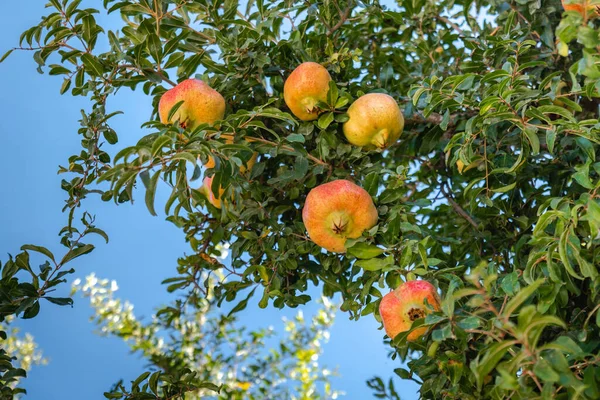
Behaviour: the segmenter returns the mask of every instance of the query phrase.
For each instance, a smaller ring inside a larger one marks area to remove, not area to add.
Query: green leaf
[[[505,193],[511,190],[516,186],[516,182],[509,184],[509,185],[494,189],[492,189],[493,192],[498,193]]]
[[[558,382],[560,378],[559,374],[553,370],[550,364],[544,358],[540,358],[533,368],[533,372],[544,382]]]
[[[161,152],[163,148],[171,145],[172,141],[171,137],[166,135],[162,135],[157,137],[152,146],[151,152],[152,158],[153,158],[157,157],[160,152]]]
[[[422,243],[419,243],[417,247],[418,252],[421,258],[422,263],[424,268],[427,269],[428,269],[428,259],[425,247]],[[418,227],[416,228],[420,230]]]
[[[600,391],[598,387],[598,383],[596,378],[597,368],[586,368],[584,371],[584,378],[583,382],[586,387],[585,394],[590,398],[600,398]]]
[[[335,104],[335,108],[338,109],[342,108],[347,104],[349,103],[349,99],[346,97],[342,97],[338,99]]]
[[[305,142],[305,138],[303,135],[295,133],[294,133],[287,136],[286,139],[287,140],[290,142],[304,143]]]
[[[334,120],[339,123],[344,123],[348,121],[349,119],[349,118],[348,114],[344,113],[342,114],[335,114]]]
[[[379,187],[379,173],[375,172],[371,172],[366,176],[364,184],[364,189],[373,197],[377,195]]]
[[[445,324],[443,327],[433,330],[431,336],[432,340],[439,342],[455,337],[453,333],[452,332],[452,328],[451,324]]]
[[[155,216],[157,215],[154,207],[157,184],[161,174],[161,170],[155,172],[151,179],[150,179],[146,188],[145,201],[147,208],[151,215]]]
[[[527,126],[524,130],[525,135],[531,146],[532,152],[534,155],[539,153],[540,149],[540,142],[537,133],[538,129],[535,127]]]
[[[347,254],[355,257],[361,259],[369,259],[377,257],[385,252],[385,250],[378,247],[377,246],[362,242],[357,242],[351,247],[347,248]]]
[[[561,107],[556,106],[552,105],[548,105],[546,106],[541,106],[537,108],[538,111],[544,114],[556,114],[561,116],[567,119],[572,121],[574,119],[571,113],[567,110]]]
[[[309,166],[308,159],[304,157],[296,157],[296,161],[294,165],[294,175],[295,179],[300,180],[304,178],[308,172]]]
[[[297,132],[303,136],[307,136],[311,134],[314,130],[314,124],[311,122],[305,122],[299,126]],[[262,124],[261,128],[265,129],[266,127],[261,123]]]
[[[409,379],[411,376],[411,372],[403,368],[397,368],[393,371],[402,379]]]
[[[570,230],[566,229],[561,235],[560,237],[558,249],[560,258],[564,266],[569,274],[577,279],[583,280],[584,278],[577,273],[573,268],[568,255],[568,247],[567,242],[570,234]]]
[[[508,302],[503,313],[507,317],[511,317],[514,312],[532,295],[536,292],[539,287],[544,283],[544,279],[539,279],[529,285],[523,288]]]
[[[334,80],[329,81],[329,88],[327,96],[327,101],[330,106],[335,106],[336,103],[338,99],[338,89],[336,84]]]
[[[424,324],[427,325],[434,325],[440,323],[438,322],[446,321],[448,318],[442,315],[434,314],[429,314],[425,316]]]
[[[118,137],[115,131],[114,130],[109,128],[103,132],[103,135],[109,144],[116,144],[118,141]]]
[[[598,274],[596,267],[589,262],[584,258],[580,255],[580,249],[575,247],[572,243],[569,243],[573,251],[572,252],[579,266],[579,270],[580,270],[582,275],[587,278],[595,278]]]
[[[268,306],[269,298],[269,288],[265,286],[262,297],[258,304],[259,308],[264,309]]]
[[[588,26],[580,26],[577,32],[577,38],[578,42],[582,44],[588,48],[595,48],[600,45],[599,37],[597,31]],[[588,4],[594,4],[593,2]]]
[[[2,267],[2,276],[1,274],[2,279],[11,278],[17,273],[19,269],[17,265],[14,261],[10,260]]]
[[[2,63],[6,58],[10,56],[10,55],[14,50],[15,49],[11,49],[9,50],[5,53],[3,55],[0,59],[0,63]]]
[[[475,329],[481,326],[481,319],[478,317],[474,316],[470,316],[458,321],[457,326],[465,330]]]
[[[113,391],[115,392],[104,392],[103,394],[105,398],[110,399],[122,399],[124,395],[123,393],[118,391]]]
[[[324,130],[334,121],[334,115],[332,112],[328,112],[320,116],[317,123],[318,127]]]
[[[418,89],[417,89],[413,95],[412,97],[412,101],[413,105],[417,106],[420,98],[422,95],[427,89],[428,88],[422,87]]]
[[[481,82],[484,83],[499,79],[500,78],[510,76],[510,74],[508,71],[500,69],[501,70],[496,70],[486,74],[482,79]]]
[[[536,236],[543,234],[546,227],[556,219],[563,216],[562,212],[552,210],[546,212],[540,216],[537,222],[533,231],[533,235]]]
[[[93,76],[102,76],[105,71],[103,66],[101,62],[95,57],[88,53],[86,53],[81,56],[81,60],[83,63],[87,72]]]
[[[546,131],[546,142],[548,149],[550,153],[554,153],[554,149],[556,137],[556,133],[557,134],[555,129],[551,129]]]
[[[70,87],[72,82],[71,79],[64,79],[63,83],[61,87],[60,92],[61,95],[68,91]]]
[[[96,234],[100,236],[104,239],[106,243],[109,243],[109,238],[107,234],[102,230],[98,228],[88,227],[88,233],[92,234]]]
[[[450,120],[450,114],[449,110],[446,110],[446,111],[439,126],[444,131],[446,131],[448,127]]]
[[[210,382],[203,382],[197,387],[200,388],[207,389],[215,392],[220,393],[222,386],[219,386],[214,384]]]
[[[22,318],[25,319],[29,319],[33,318],[38,315],[38,314],[40,310],[40,306],[39,301],[35,301],[34,303],[23,312]]]
[[[62,8],[58,0],[50,0],[50,3],[58,10],[62,10]]]
[[[396,189],[394,190],[384,190],[381,194],[378,199],[380,204],[386,204],[390,203],[395,202],[401,198],[402,198],[403,194],[400,190]]]
[[[578,137],[574,140],[580,148],[584,151],[587,156],[591,161],[595,161],[596,159],[594,146],[591,141],[583,137]]]
[[[186,152],[179,152],[181,153],[177,153],[171,157],[171,161],[177,161],[181,160],[189,162],[194,165],[196,165],[197,161],[197,157],[196,157],[190,153]]]
[[[48,297],[44,297],[46,300],[54,304],[56,304],[62,306],[68,305],[73,306],[73,299],[69,298],[64,298]]]
[[[73,13],[77,8],[81,2],[83,0],[73,0],[68,6],[65,11],[65,15],[69,17],[71,17]]]
[[[139,386],[140,383],[147,379],[150,374],[150,372],[146,371],[136,378],[132,383],[132,387],[136,387]]]
[[[93,47],[93,44],[96,40],[97,35],[96,30],[97,26],[94,18],[92,14],[86,14],[82,19],[83,32],[82,36],[84,41],[91,44],[90,47]]]
[[[150,376],[149,381],[149,387],[154,394],[158,395],[158,382],[162,372],[160,371],[156,371]]]
[[[547,344],[541,347],[540,346],[540,350],[550,349],[554,349],[569,355],[573,357],[582,357],[586,354],[581,348],[574,340],[567,336],[561,336],[553,342]]]
[[[185,57],[184,53],[178,52],[173,54],[172,54],[164,65],[163,69],[167,69],[180,66],[185,59]]]
[[[401,231],[405,233],[410,232],[414,232],[418,234],[420,234],[422,233],[420,228],[417,226],[408,222],[402,222],[400,225]]]
[[[566,329],[566,324],[556,316],[548,315],[540,316],[535,318],[531,321],[527,327],[529,329],[540,326],[544,327],[548,325],[554,325],[559,326]]]
[[[393,256],[389,256],[384,259],[379,258],[375,258],[363,260],[356,261],[354,265],[362,268],[368,271],[377,271],[393,265],[394,265],[394,260]]]
[[[232,309],[228,314],[228,317],[232,316],[233,314],[243,310],[246,308],[249,300],[253,295],[256,289],[256,286],[248,295],[246,298],[241,301],[235,306]]]
[[[86,244],[75,248],[68,252],[63,258],[60,263],[60,265],[63,265],[72,260],[76,258],[89,253],[94,250],[94,246],[90,244]]]
[[[157,63],[160,63],[162,58],[162,44],[160,38],[155,34],[151,34],[147,36],[147,44],[148,52]]]
[[[179,109],[184,103],[184,100],[180,100],[182,101],[178,101],[169,111],[167,119],[168,121],[172,121],[176,113]]]
[[[589,175],[589,167],[592,161],[588,159],[588,160],[585,164],[575,167],[576,172],[573,177],[580,185],[586,188],[591,190],[595,188],[595,185],[591,181]]]
[[[27,250],[37,252],[42,254],[49,258],[50,260],[55,261],[53,253],[45,247],[33,245],[23,245],[20,250],[27,251]]]
[[[412,322],[411,328],[408,331],[402,332],[396,335],[393,339],[393,341],[394,345],[399,346],[397,347],[402,346],[406,344],[408,336],[414,331],[420,328],[424,325],[424,318],[420,318]]]
[[[484,380],[492,371],[504,356],[510,348],[518,343],[515,339],[511,341],[505,341],[493,344],[486,350],[482,352],[483,356],[481,360],[478,359],[471,363],[471,368],[475,375],[477,383],[478,389],[481,390]]]

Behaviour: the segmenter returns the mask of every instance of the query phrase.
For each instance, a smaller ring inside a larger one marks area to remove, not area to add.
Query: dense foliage
[[[88,97],[93,104],[81,119],[82,150],[61,167],[69,217],[63,241],[68,250],[61,262],[43,248],[29,246],[2,267],[0,315],[35,316],[48,288],[60,283],[63,263],[93,249],[80,241],[84,235],[100,232],[86,213],[80,235],[71,221],[92,194],[119,204],[144,196],[150,215],[161,214],[154,201],[156,190],[172,190],[164,211],[168,220],[185,231],[192,253],[181,259],[167,287],[193,305],[212,295],[217,303],[237,301],[234,311],[241,312],[250,300],[264,307],[296,307],[312,300],[306,293],[310,284],[319,286],[325,296],[340,295],[350,318],[378,318],[378,299],[405,279],[423,278],[437,285],[442,295],[442,310],[414,323],[429,325],[429,334],[416,343],[407,343],[405,333],[393,339],[393,357],[409,360],[408,369],[396,368],[398,376],[421,382],[420,397],[473,399],[600,398],[599,286],[600,184],[598,99],[600,30],[594,9],[565,12],[558,1],[537,0],[501,1],[402,1],[397,4],[366,0],[283,1],[257,0],[243,4],[230,0],[104,0],[104,12],[122,15],[122,30],[107,31],[97,24],[95,9],[86,8],[80,0],[50,0],[48,16],[21,36],[21,49],[32,50],[40,71],[64,77],[61,93]],[[311,187],[339,178],[355,181],[369,192],[378,208],[379,223],[358,239],[348,242],[347,254],[326,253],[307,238],[301,215],[303,203]],[[360,94],[375,91],[391,94],[403,108],[407,126],[399,142],[384,151],[350,146],[340,131],[348,107]],[[226,98],[227,110],[223,121],[189,130],[159,123],[156,112],[159,98],[167,89],[192,75],[202,79]],[[300,122],[288,113],[282,98],[283,83],[293,68],[303,61],[317,61],[328,69],[334,81],[317,122]],[[119,112],[111,109],[110,98],[126,88],[142,90],[148,95],[148,133],[133,147],[121,148],[110,122]],[[169,397],[184,385],[211,386],[178,370],[166,383],[162,396]],[[212,192],[225,188],[223,209],[213,208],[199,189],[201,176],[213,176]],[[39,274],[29,267],[28,253],[38,251],[49,258]],[[226,265],[213,256],[222,243],[231,243],[232,265]],[[18,281],[14,276],[18,269],[30,271],[32,283]],[[258,161],[248,174],[239,170],[258,151]],[[159,311],[165,320],[180,314],[181,309],[169,307]],[[384,381],[374,379],[369,385],[386,396]],[[213,169],[202,169],[210,154],[216,161]],[[234,144],[227,144],[224,135],[234,134]],[[68,300],[47,298],[59,304]]]

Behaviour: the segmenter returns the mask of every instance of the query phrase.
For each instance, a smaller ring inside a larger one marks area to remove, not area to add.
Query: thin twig
[[[345,23],[349,16],[352,10],[353,6],[352,0],[348,6],[343,12],[339,14],[340,16],[340,20],[333,26],[329,29],[328,36],[332,34],[337,30]]]
[[[277,143],[265,139],[254,137],[245,137],[246,140],[250,142],[254,141],[276,147],[279,147],[284,150],[292,152],[296,152],[297,150],[290,146],[285,145],[281,145]],[[315,157],[310,154],[307,154],[307,158],[313,161],[314,163],[325,166],[329,168],[332,167],[328,163]]]
[[[441,124],[443,120],[444,116],[438,113],[431,113],[427,118],[419,114],[415,114],[409,118],[405,119],[405,125],[409,125],[421,123],[429,123],[437,125]],[[448,127],[452,127],[462,118],[467,117],[471,117],[478,114],[478,111],[467,111],[462,113],[450,114],[449,120]]]
[[[478,225],[468,213],[454,200],[451,194],[444,187],[444,182],[440,187],[442,192],[454,210],[468,222],[478,231]]]
[[[248,136],[245,136],[244,139],[248,142],[257,142],[261,143],[275,147],[279,147],[284,150],[292,152],[296,152],[296,149],[290,146],[284,145],[261,138]],[[314,163],[328,167],[330,169],[332,168],[330,164],[310,154],[307,154],[307,158],[313,161]],[[220,135],[221,138],[228,139],[233,138],[233,135],[225,133]]]
[[[438,20],[439,21],[451,26],[451,27],[459,33],[459,35],[464,36],[464,32],[457,24],[442,16],[435,16],[434,18]]]
[[[144,75],[144,71],[132,64],[123,64],[118,66],[118,68],[123,68],[136,71],[140,74]],[[153,72],[160,76],[163,81],[168,83],[172,86],[176,86],[177,84],[173,81],[166,77],[162,71],[159,71],[153,70]]]

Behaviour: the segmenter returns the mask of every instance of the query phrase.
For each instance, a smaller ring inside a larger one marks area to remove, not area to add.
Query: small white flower
[[[223,244],[219,244],[216,246],[216,250],[218,250],[221,254],[218,256],[217,257],[224,260],[229,256],[229,252],[228,249],[230,248],[230,244],[229,243],[225,243]]]

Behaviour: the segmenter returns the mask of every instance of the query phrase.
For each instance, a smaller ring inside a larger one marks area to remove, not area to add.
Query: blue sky
[[[61,213],[66,195],[60,188],[61,176],[56,174],[59,163],[64,165],[68,156],[79,151],[78,121],[81,110],[90,106],[85,99],[58,95],[62,79],[38,74],[30,52],[16,52],[0,66],[2,89],[0,93],[0,133],[4,152],[0,160],[0,168],[3,172],[0,199],[0,260],[6,260],[6,253],[17,254],[22,244],[34,244],[46,246],[58,254],[63,253],[57,235],[67,216]],[[88,321],[92,312],[86,299],[76,298],[74,307],[60,307],[44,302],[40,314],[34,319],[17,321],[22,330],[32,333],[50,363],[31,371],[25,385],[29,393],[27,399],[38,400],[103,399],[102,393],[121,377],[126,381],[136,378],[145,369],[143,359],[129,353],[125,344],[118,339],[99,337],[93,333],[95,326]],[[78,271],[69,278],[70,282],[94,272],[101,278],[116,279],[120,288],[118,295],[134,304],[137,316],[149,316],[160,306],[173,298],[160,283],[165,278],[175,275],[176,259],[188,249],[182,233],[162,217],[151,217],[142,202],[117,206],[95,200],[87,200],[87,209],[97,216],[97,226],[107,231],[111,240],[108,245],[97,242],[98,247],[92,254],[76,260],[72,266]],[[334,388],[347,392],[346,399],[371,399],[371,392],[364,382],[376,374],[387,379],[401,363],[386,358],[389,350],[383,343],[383,334],[373,317],[363,318],[357,322],[348,320],[348,315],[340,312],[331,333],[331,339],[320,362],[330,368],[337,367],[341,377],[334,380]],[[139,126],[150,117],[152,99],[139,92],[122,91],[110,103],[113,110],[122,110],[126,113],[115,118],[112,123],[120,138],[120,147],[134,144],[145,132]],[[44,0],[11,2],[10,10],[0,14],[0,54],[17,45],[20,33],[34,25],[45,11]],[[240,316],[241,321],[252,328],[272,326],[280,330],[282,316],[292,317],[297,310],[258,309],[258,298]],[[396,379],[396,387],[404,400],[416,399],[416,385]],[[316,306],[312,303],[304,308],[305,314],[311,315]],[[167,193],[158,192],[158,204],[163,203]],[[69,286],[63,285],[59,290],[65,296],[69,291]]]

